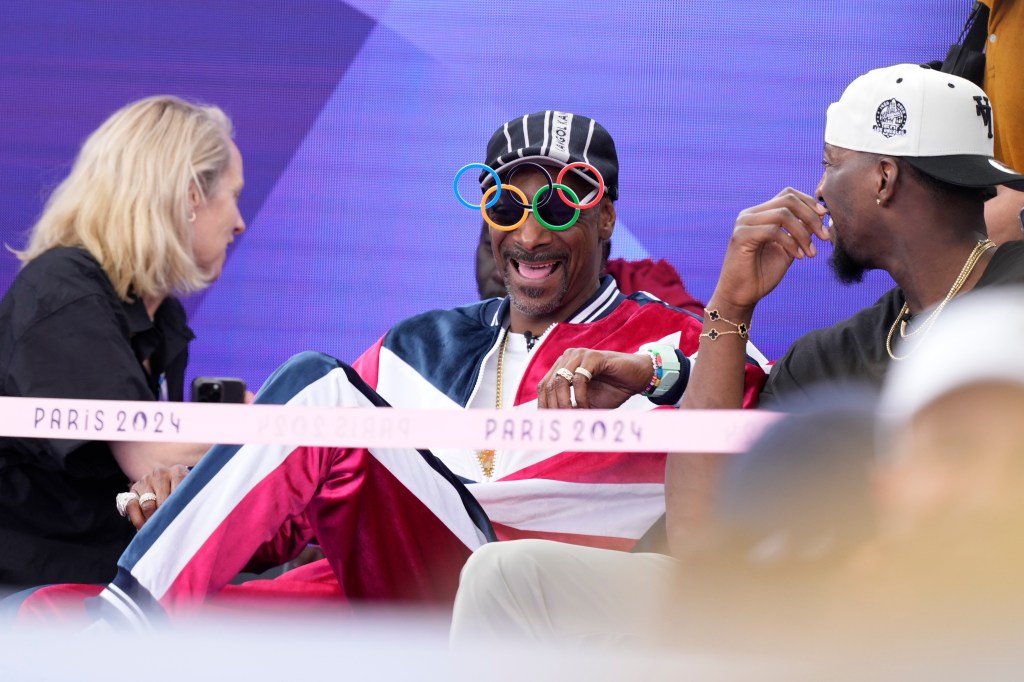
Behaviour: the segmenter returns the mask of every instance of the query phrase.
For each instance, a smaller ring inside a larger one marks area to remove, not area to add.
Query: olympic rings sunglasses
[[[497,173],[488,165],[477,163],[468,164],[457,172],[454,181],[454,191],[459,202],[471,209],[479,209],[486,223],[499,231],[512,231],[524,224],[531,211],[541,226],[554,231],[567,230],[576,223],[582,210],[596,206],[604,195],[605,189],[603,178],[598,170],[590,164],[579,162],[569,164],[562,168],[554,182],[546,167],[533,162],[525,161],[515,166],[503,184]],[[458,185],[461,175],[473,168],[480,168],[489,173],[495,179],[495,185],[485,192],[480,204],[472,204],[466,201],[459,192]],[[582,168],[593,173],[599,182],[596,196],[589,201],[580,202],[578,195],[568,186],[563,183],[566,173],[573,168]],[[540,170],[547,180],[547,185],[539,188],[530,203],[523,191],[510,183],[514,175],[524,166],[533,166]]]

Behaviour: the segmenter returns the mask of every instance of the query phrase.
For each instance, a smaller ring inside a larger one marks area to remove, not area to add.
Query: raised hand
[[[794,260],[815,256],[817,251],[812,239],[812,234],[825,241],[831,238],[822,221],[828,210],[811,196],[788,187],[769,201],[742,211],[737,218],[712,300],[718,305],[733,311],[751,311],[756,304],[777,286]]]

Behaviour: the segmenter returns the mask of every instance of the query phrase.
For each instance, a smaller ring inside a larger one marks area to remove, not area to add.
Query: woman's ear
[[[202,197],[194,182],[190,182],[188,193],[189,208],[193,211],[199,206],[202,200]]]

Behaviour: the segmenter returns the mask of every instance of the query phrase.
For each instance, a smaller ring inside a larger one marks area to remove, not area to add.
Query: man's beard
[[[829,263],[838,280],[844,284],[855,284],[861,282],[867,269],[865,266],[853,258],[843,245],[842,241],[837,238],[833,240],[833,249],[831,258]]]
[[[559,268],[561,274],[559,287],[554,296],[546,302],[537,300],[547,292],[541,287],[519,286],[515,285],[508,274],[509,269],[515,267],[507,260],[507,264],[503,272],[506,288],[511,304],[522,314],[529,317],[537,317],[549,315],[560,308],[568,292],[568,279],[564,271],[564,262]]]

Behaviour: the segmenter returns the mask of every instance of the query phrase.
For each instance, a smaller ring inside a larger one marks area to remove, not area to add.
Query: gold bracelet
[[[735,330],[725,331],[719,331],[715,329],[711,329],[707,332],[700,334],[701,339],[705,337],[715,341],[720,336],[728,334],[735,334],[744,339],[749,339],[749,327],[747,323],[737,323],[722,317],[717,309],[711,310],[704,308],[708,320],[712,322],[721,322],[732,326]]]
[[[710,340],[715,341],[721,336],[732,334],[738,335],[745,340],[748,336],[744,333],[739,331],[724,331],[720,332],[714,329],[712,329],[707,332],[700,334],[700,338],[709,338]]]

